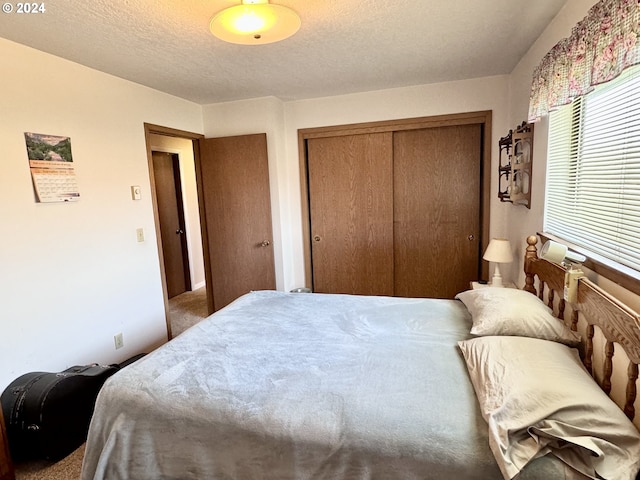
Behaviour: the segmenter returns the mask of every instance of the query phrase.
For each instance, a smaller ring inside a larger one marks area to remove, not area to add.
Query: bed
[[[438,479],[531,479],[634,478],[640,467],[640,435],[632,423],[639,347],[638,315],[580,279],[579,301],[572,306],[550,292],[563,291],[563,268],[536,258],[536,237],[528,237],[525,291],[491,288],[460,293],[457,300],[420,299],[258,291],[247,294],[108,380],[99,394],[86,445],[82,479]],[[630,359],[624,411],[609,399],[614,346],[620,344]],[[600,327],[607,337],[603,389],[585,372],[593,368],[594,329]],[[514,294],[533,304],[532,308],[512,307]],[[586,322],[586,336],[576,332],[579,322]],[[568,318],[567,324],[553,317],[548,303],[559,316]],[[510,318],[538,312],[536,319]],[[504,303],[508,314],[495,308]],[[505,303],[493,295],[507,295]]]

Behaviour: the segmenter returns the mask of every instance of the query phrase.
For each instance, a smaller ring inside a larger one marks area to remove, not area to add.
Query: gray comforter
[[[290,294],[261,290],[246,295],[109,379],[100,393],[90,429],[82,475],[82,479],[279,479],[502,479],[489,448],[487,430],[456,341],[469,338],[470,317],[459,301],[311,294]],[[546,456],[527,467],[522,478],[565,478],[564,466]]]

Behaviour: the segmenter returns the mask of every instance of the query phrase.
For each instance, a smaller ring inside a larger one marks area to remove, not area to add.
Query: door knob
[[[176,230],[176,234],[182,234],[185,232],[181,229],[177,229],[179,230]]]
[[[468,235],[467,239],[470,241],[471,241],[475,240],[475,236],[473,234],[469,234],[471,235]]]
[[[270,245],[270,242],[267,240],[263,240],[260,244],[261,247],[266,247]]]
[[[313,239],[315,242],[319,242],[321,241],[321,237],[319,235],[315,235],[313,238]]]

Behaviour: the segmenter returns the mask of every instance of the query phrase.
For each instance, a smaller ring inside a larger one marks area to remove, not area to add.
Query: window
[[[546,198],[544,220],[544,231],[640,272],[640,66],[625,71],[621,76],[550,114]]]

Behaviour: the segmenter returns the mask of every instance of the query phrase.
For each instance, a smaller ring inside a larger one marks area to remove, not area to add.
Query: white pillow
[[[489,426],[489,444],[505,479],[512,479],[530,460],[550,453],[588,477],[623,480],[635,479],[640,467],[640,433],[617,406],[600,388],[583,367],[576,350],[555,342],[522,337],[493,337],[489,336],[458,342],[468,367],[469,374],[478,398],[482,413]]]
[[[553,316],[551,309],[547,306],[536,296],[526,291],[510,288],[487,287],[479,289],[462,292],[455,297],[463,302],[471,314],[473,323],[471,334],[480,336],[493,335],[522,336],[554,341],[574,346],[579,343],[580,337],[577,333],[572,331],[560,320]]]

